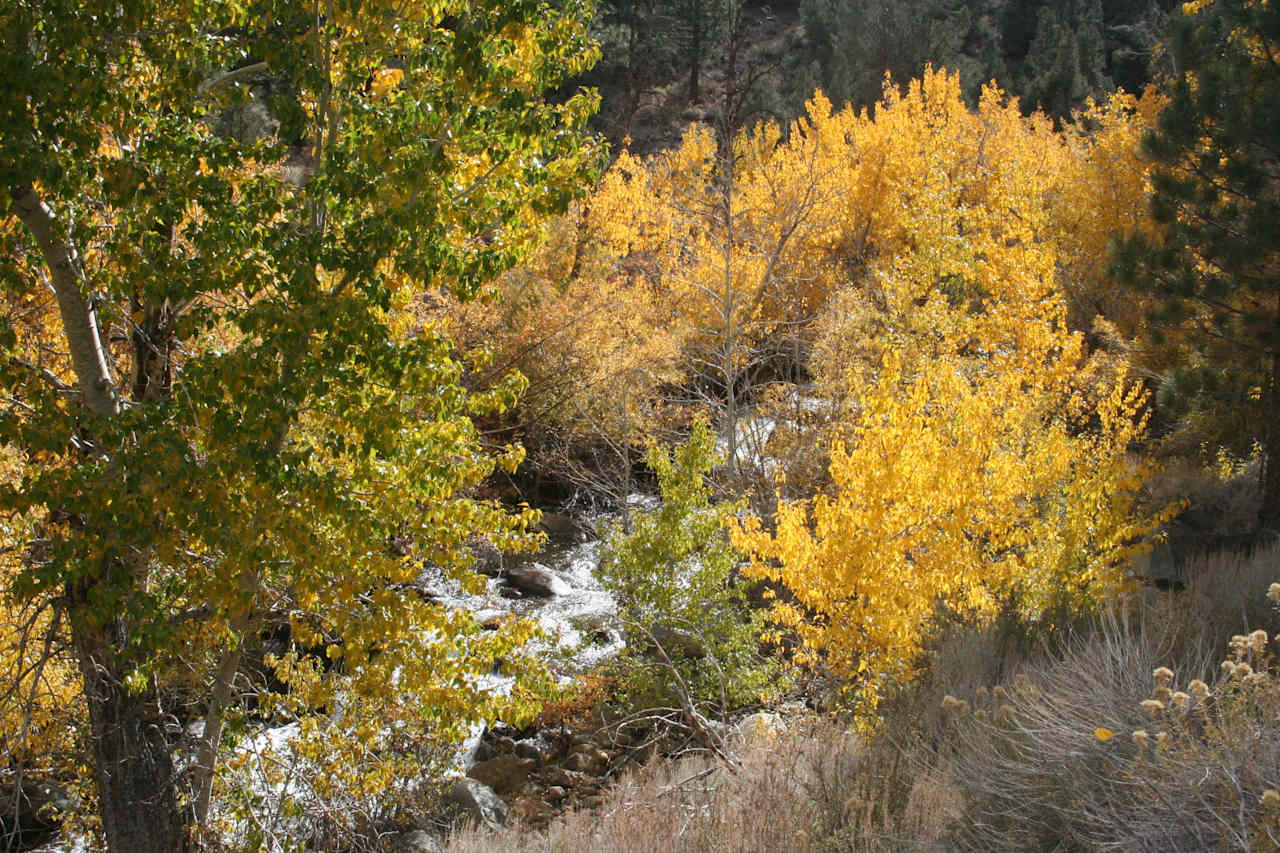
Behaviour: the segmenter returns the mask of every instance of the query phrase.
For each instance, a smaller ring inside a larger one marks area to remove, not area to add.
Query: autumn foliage
[[[792,124],[763,123],[731,136],[693,124],[677,148],[645,159],[623,150],[589,195],[573,202],[600,158],[580,132],[595,100],[585,93],[558,104],[543,95],[591,58],[581,9],[491,3],[424,9],[410,29],[395,10],[296,24],[326,64],[321,75],[306,56],[271,56],[292,73],[305,156],[283,134],[244,143],[215,134],[216,115],[246,100],[207,91],[198,74],[240,62],[221,42],[190,51],[180,37],[153,56],[121,36],[130,64],[101,49],[101,100],[116,91],[142,97],[170,64],[186,70],[163,107],[109,110],[76,126],[76,154],[45,168],[54,145],[16,147],[3,229],[0,380],[10,404],[0,421],[0,508],[8,512],[0,554],[0,662],[12,685],[0,695],[0,742],[13,760],[83,748],[67,704],[84,702],[96,742],[115,732],[102,708],[145,722],[159,747],[95,758],[106,836],[119,850],[144,837],[157,850],[217,837],[253,846],[251,761],[233,750],[253,713],[296,722],[295,762],[343,832],[366,831],[377,808],[411,808],[388,793],[398,780],[437,768],[474,718],[530,719],[549,674],[528,655],[534,626],[518,619],[493,634],[418,595],[419,574],[437,568],[466,584],[477,538],[508,552],[536,548],[536,511],[493,500],[492,479],[528,468],[620,501],[646,460],[666,503],[606,544],[603,574],[621,600],[633,642],[675,621],[710,640],[700,655],[726,665],[665,661],[686,694],[743,706],[763,694],[758,611],[748,615],[744,578],[774,597],[766,639],[841,677],[861,713],[919,674],[939,616],[980,623],[1002,609],[1029,620],[1095,605],[1125,586],[1125,568],[1171,511],[1139,500],[1152,469],[1135,454],[1150,415],[1127,358],[1146,316],[1106,278],[1103,259],[1114,234],[1150,236],[1148,169],[1137,148],[1162,102],[1118,93],[1063,125],[1023,110],[992,83],[970,104],[956,75],[930,68],[903,87],[888,79],[872,110],[836,109],[819,91]],[[287,628],[287,648],[260,661],[280,688],[238,700],[246,656],[278,625]],[[190,772],[177,767],[156,715],[204,721]],[[169,816],[162,832],[135,819],[127,777]],[[503,697],[483,683],[495,665],[517,673],[516,688]],[[641,453],[696,425],[676,456]],[[147,143],[164,123],[184,129],[172,146]],[[100,350],[86,361],[74,319]],[[281,50],[272,31],[245,48]],[[741,500],[712,501],[712,481]],[[69,637],[86,687],[77,691]],[[52,280],[60,307],[36,284]]]
[[[774,610],[779,623],[798,632],[808,653],[858,683],[863,706],[873,707],[885,687],[908,680],[919,664],[931,619],[939,607],[981,619],[1009,600],[1032,616],[1051,605],[1101,600],[1117,591],[1127,559],[1156,522],[1135,513],[1135,496],[1146,475],[1126,454],[1142,433],[1142,394],[1111,366],[1089,365],[1081,334],[1070,329],[1059,273],[1059,245],[1069,248],[1073,237],[1058,237],[1052,193],[1066,191],[1051,155],[1070,158],[1071,150],[1042,118],[1025,119],[993,89],[986,89],[976,112],[964,106],[956,78],[930,72],[900,95],[890,91],[872,119],[845,113],[827,117],[816,103],[811,135],[870,152],[871,175],[845,174],[877,185],[881,204],[863,212],[870,256],[868,274],[836,303],[849,319],[828,327],[820,350],[829,356],[817,373],[841,388],[842,416],[833,427],[827,491],[780,506],[772,534],[749,518],[734,538],[755,557],[751,573],[783,582],[796,598]],[[858,343],[853,357],[840,343],[851,338]]]
[[[1147,173],[1136,144],[1161,104],[1156,96],[1115,95],[1060,129],[1039,113],[1027,117],[995,87],[985,88],[975,108],[965,102],[957,76],[933,69],[901,89],[886,81],[885,97],[871,112],[837,111],[819,92],[792,126],[760,125],[724,145],[706,128],[693,126],[678,149],[643,160],[623,152],[572,222],[556,226],[556,271],[545,261],[503,283],[505,322],[515,333],[494,335],[502,352],[529,338],[530,317],[552,304],[546,328],[594,329],[594,357],[571,364],[573,395],[627,407],[631,437],[659,434],[675,407],[710,409],[732,451],[737,422],[751,411],[772,415],[771,468],[782,471],[776,520],[746,520],[734,537],[753,557],[752,573],[784,584],[795,598],[774,610],[778,623],[801,638],[806,655],[857,681],[871,704],[880,687],[905,681],[917,670],[931,621],[940,607],[978,619],[1011,602],[1029,615],[1100,600],[1118,589],[1126,562],[1158,519],[1136,513],[1135,498],[1149,471],[1128,455],[1143,434],[1145,397],[1130,380],[1122,341],[1141,324],[1142,314],[1114,295],[1100,262],[1111,234],[1150,230],[1143,206]],[[523,314],[520,301],[536,276],[543,282],[539,306]],[[545,348],[513,365],[540,375]],[[603,293],[613,310],[590,298]]]

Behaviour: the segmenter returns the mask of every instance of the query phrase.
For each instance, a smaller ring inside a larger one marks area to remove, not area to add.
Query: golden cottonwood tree
[[[1059,130],[1042,115],[1028,116],[991,86],[974,108],[964,102],[956,76],[931,69],[901,90],[889,84],[874,111],[835,110],[819,93],[786,134],[768,124],[738,136],[730,156],[706,129],[692,127],[679,148],[646,160],[622,154],[584,208],[599,270],[629,270],[632,292],[666,306],[690,366],[683,382],[715,386],[711,401],[724,413],[765,360],[789,349],[790,366],[758,373],[772,381],[811,378],[809,410],[787,414],[794,453],[774,443],[787,471],[784,496],[808,497],[822,484],[826,495],[781,507],[776,536],[748,526],[739,540],[757,554],[757,571],[788,583],[800,603],[777,614],[840,671],[864,677],[869,699],[883,683],[910,676],[937,603],[982,615],[1011,596],[1033,612],[1054,602],[1094,600],[1114,589],[1133,541],[1152,524],[1129,516],[1144,471],[1130,464],[1125,451],[1141,434],[1141,397],[1125,385],[1123,357],[1100,358],[1078,333],[1092,324],[1092,310],[1110,310],[1100,270],[1110,232],[1149,228],[1141,210],[1147,175],[1135,147],[1154,102],[1118,96],[1092,109],[1079,126]]]
[[[830,191],[817,165],[781,147],[781,129],[770,123],[722,145],[706,127],[692,126],[677,149],[643,161],[624,152],[606,175],[590,204],[609,249],[625,262],[642,264],[657,299],[670,306],[681,337],[688,390],[720,411],[730,466],[737,466],[738,421],[745,408],[743,397],[766,378],[793,374],[799,357],[791,346],[823,301],[828,287],[804,249],[823,195]]]
[[[1155,524],[1134,514],[1135,496],[1146,472],[1129,461],[1127,449],[1142,434],[1141,397],[1116,371],[1088,370],[1081,336],[1068,327],[1049,206],[1066,148],[1045,119],[1024,117],[994,89],[985,90],[976,111],[965,106],[956,77],[931,70],[901,93],[889,87],[874,116],[811,112],[810,132],[845,147],[844,199],[859,203],[868,272],[837,301],[844,313],[825,324],[814,370],[844,406],[830,438],[829,489],[816,497],[780,505],[773,533],[751,518],[734,533],[735,542],[754,556],[750,574],[783,582],[796,598],[775,608],[776,620],[799,634],[807,653],[857,681],[859,703],[869,711],[887,688],[910,678],[920,661],[930,622],[940,606],[981,618],[1010,598],[1033,613],[1053,603],[1097,600],[1116,591],[1135,541]],[[833,245],[848,245],[849,236],[832,231]]]
[[[613,298],[628,306],[624,293],[656,307],[666,339],[678,339],[686,363],[683,392],[718,408],[726,425],[761,400],[760,383],[802,382],[806,374],[820,376],[829,398],[859,351],[873,362],[886,322],[926,331],[936,323],[934,308],[969,292],[1002,292],[1005,309],[1034,315],[1044,286],[1072,295],[1072,327],[1088,329],[1097,310],[1116,311],[1100,262],[1111,233],[1148,227],[1142,204],[1147,172],[1135,148],[1156,101],[1118,95],[1060,132],[1044,116],[1025,117],[995,89],[987,89],[976,111],[955,97],[954,77],[931,70],[910,94],[891,86],[874,112],[836,111],[820,92],[785,134],[777,125],[762,124],[726,144],[705,127],[693,126],[673,151],[643,159],[622,152],[569,232],[587,238],[556,250],[568,282],[605,277],[624,288]],[[849,328],[832,350],[822,350],[833,312],[868,323],[858,335]],[[1024,269],[1035,286],[992,283],[1008,269]],[[884,276],[896,277],[898,286],[884,286]],[[988,322],[979,312],[965,322]]]
[[[1060,285],[1068,300],[1069,320],[1075,328],[1087,331],[1099,315],[1117,326],[1124,338],[1136,338],[1144,324],[1143,301],[1118,283],[1099,260],[1108,257],[1108,247],[1117,235],[1154,237],[1158,226],[1147,204],[1152,164],[1141,152],[1142,136],[1154,127],[1166,99],[1152,87],[1138,97],[1118,91],[1103,103],[1090,104],[1077,123],[1062,130],[1067,155],[1061,163],[1061,184],[1048,201],[1052,227],[1050,236],[1056,246]]]
[[[592,60],[582,5],[532,2],[212,2],[193,8],[155,3],[31,0],[1,7],[0,209],[3,213],[0,439],[18,454],[22,481],[0,487],[0,507],[40,525],[33,536],[8,528],[25,563],[11,591],[22,601],[48,602],[75,651],[90,730],[85,738],[106,845],[121,852],[182,849],[210,815],[222,731],[245,653],[268,623],[287,623],[292,639],[343,663],[326,676],[316,659],[289,655],[277,662],[298,710],[343,707],[368,716],[343,730],[365,741],[375,762],[394,754],[396,736],[440,743],[500,701],[518,716],[524,692],[497,701],[476,678],[520,645],[527,627],[482,637],[467,618],[424,601],[411,585],[424,563],[464,568],[467,539],[479,532],[504,549],[529,545],[528,512],[515,515],[469,494],[498,464],[515,465],[519,452],[485,453],[470,417],[512,405],[518,381],[468,394],[448,343],[431,327],[412,334],[396,315],[417,293],[444,287],[463,297],[524,256],[544,217],[559,210],[591,174],[598,158],[581,131],[595,100],[582,94],[551,105],[541,95]],[[204,720],[195,742],[178,743],[179,722]],[[311,714],[317,750],[337,728]],[[171,756],[179,745],[195,756],[181,775]],[[362,778],[386,786],[385,766]]]

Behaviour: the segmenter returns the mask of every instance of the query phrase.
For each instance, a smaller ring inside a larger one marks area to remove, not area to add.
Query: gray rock
[[[478,572],[488,576],[495,577],[501,575],[504,565],[504,558],[502,553],[490,543],[484,540],[477,540],[471,544],[470,549],[475,559],[473,568]]]
[[[474,617],[477,623],[483,628],[487,630],[496,630],[500,628],[513,618],[513,614],[509,611],[500,609],[483,609],[475,612]]]
[[[509,809],[505,802],[488,786],[473,778],[462,778],[446,794],[445,800],[447,804],[457,807],[465,817],[489,827],[505,826],[509,818]]]
[[[550,766],[542,775],[544,780],[551,785],[567,789],[577,787],[586,780],[582,773],[568,770],[559,766]]]
[[[689,631],[658,623],[649,628],[652,639],[659,645],[668,656],[673,658],[700,659],[706,657],[707,652],[704,644],[698,636]]]
[[[612,633],[617,621],[617,615],[615,610],[609,607],[601,607],[571,616],[570,622],[575,629],[588,633],[605,632]]]
[[[570,730],[570,742],[574,747],[585,746],[593,746],[597,744],[597,740],[596,733],[588,730]]]
[[[776,713],[762,712],[756,712],[742,719],[734,727],[734,734],[742,743],[747,744],[762,742],[766,743],[776,740],[786,729],[786,725],[782,717]]]
[[[602,773],[607,769],[609,762],[609,755],[596,746],[584,745],[574,749],[565,762],[565,766],[568,770],[586,773],[594,775]]]
[[[444,849],[436,838],[426,831],[419,829],[412,829],[393,834],[386,839],[386,850],[390,853],[444,853]]]
[[[547,759],[551,751],[550,747],[540,738],[532,738],[515,742],[515,754],[522,758],[540,762]]]
[[[535,765],[535,761],[512,754],[505,754],[476,764],[467,771],[468,777],[479,781],[500,794],[511,793],[519,790],[527,780]]]
[[[546,534],[550,545],[571,545],[584,541],[591,536],[593,532],[588,523],[581,522],[565,514],[543,511],[541,521],[537,526],[538,530]]]
[[[547,567],[536,563],[509,568],[504,576],[508,583],[523,594],[544,597],[565,595],[572,591],[570,587]]]

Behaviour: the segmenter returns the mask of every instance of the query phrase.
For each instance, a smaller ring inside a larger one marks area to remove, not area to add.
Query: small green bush
[[[714,437],[707,423],[698,422],[687,442],[671,451],[654,447],[646,458],[658,478],[662,504],[632,513],[629,531],[620,522],[607,532],[601,565],[602,582],[619,599],[628,649],[619,662],[619,679],[629,705],[636,709],[681,705],[686,698],[704,715],[752,705],[777,689],[777,662],[759,653],[763,616],[748,606],[745,585],[734,572],[741,559],[725,534],[726,521],[742,509],[742,501],[713,503],[706,476],[721,460],[716,454]]]

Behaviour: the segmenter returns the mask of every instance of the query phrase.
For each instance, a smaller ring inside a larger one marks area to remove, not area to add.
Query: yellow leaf
[[[374,73],[371,88],[375,96],[380,97],[386,95],[388,91],[399,85],[404,76],[404,72],[400,69],[390,68],[379,68]]]
[[[1115,732],[1105,727],[1097,727],[1094,733],[1097,740],[1101,742],[1107,742],[1115,736]]]

